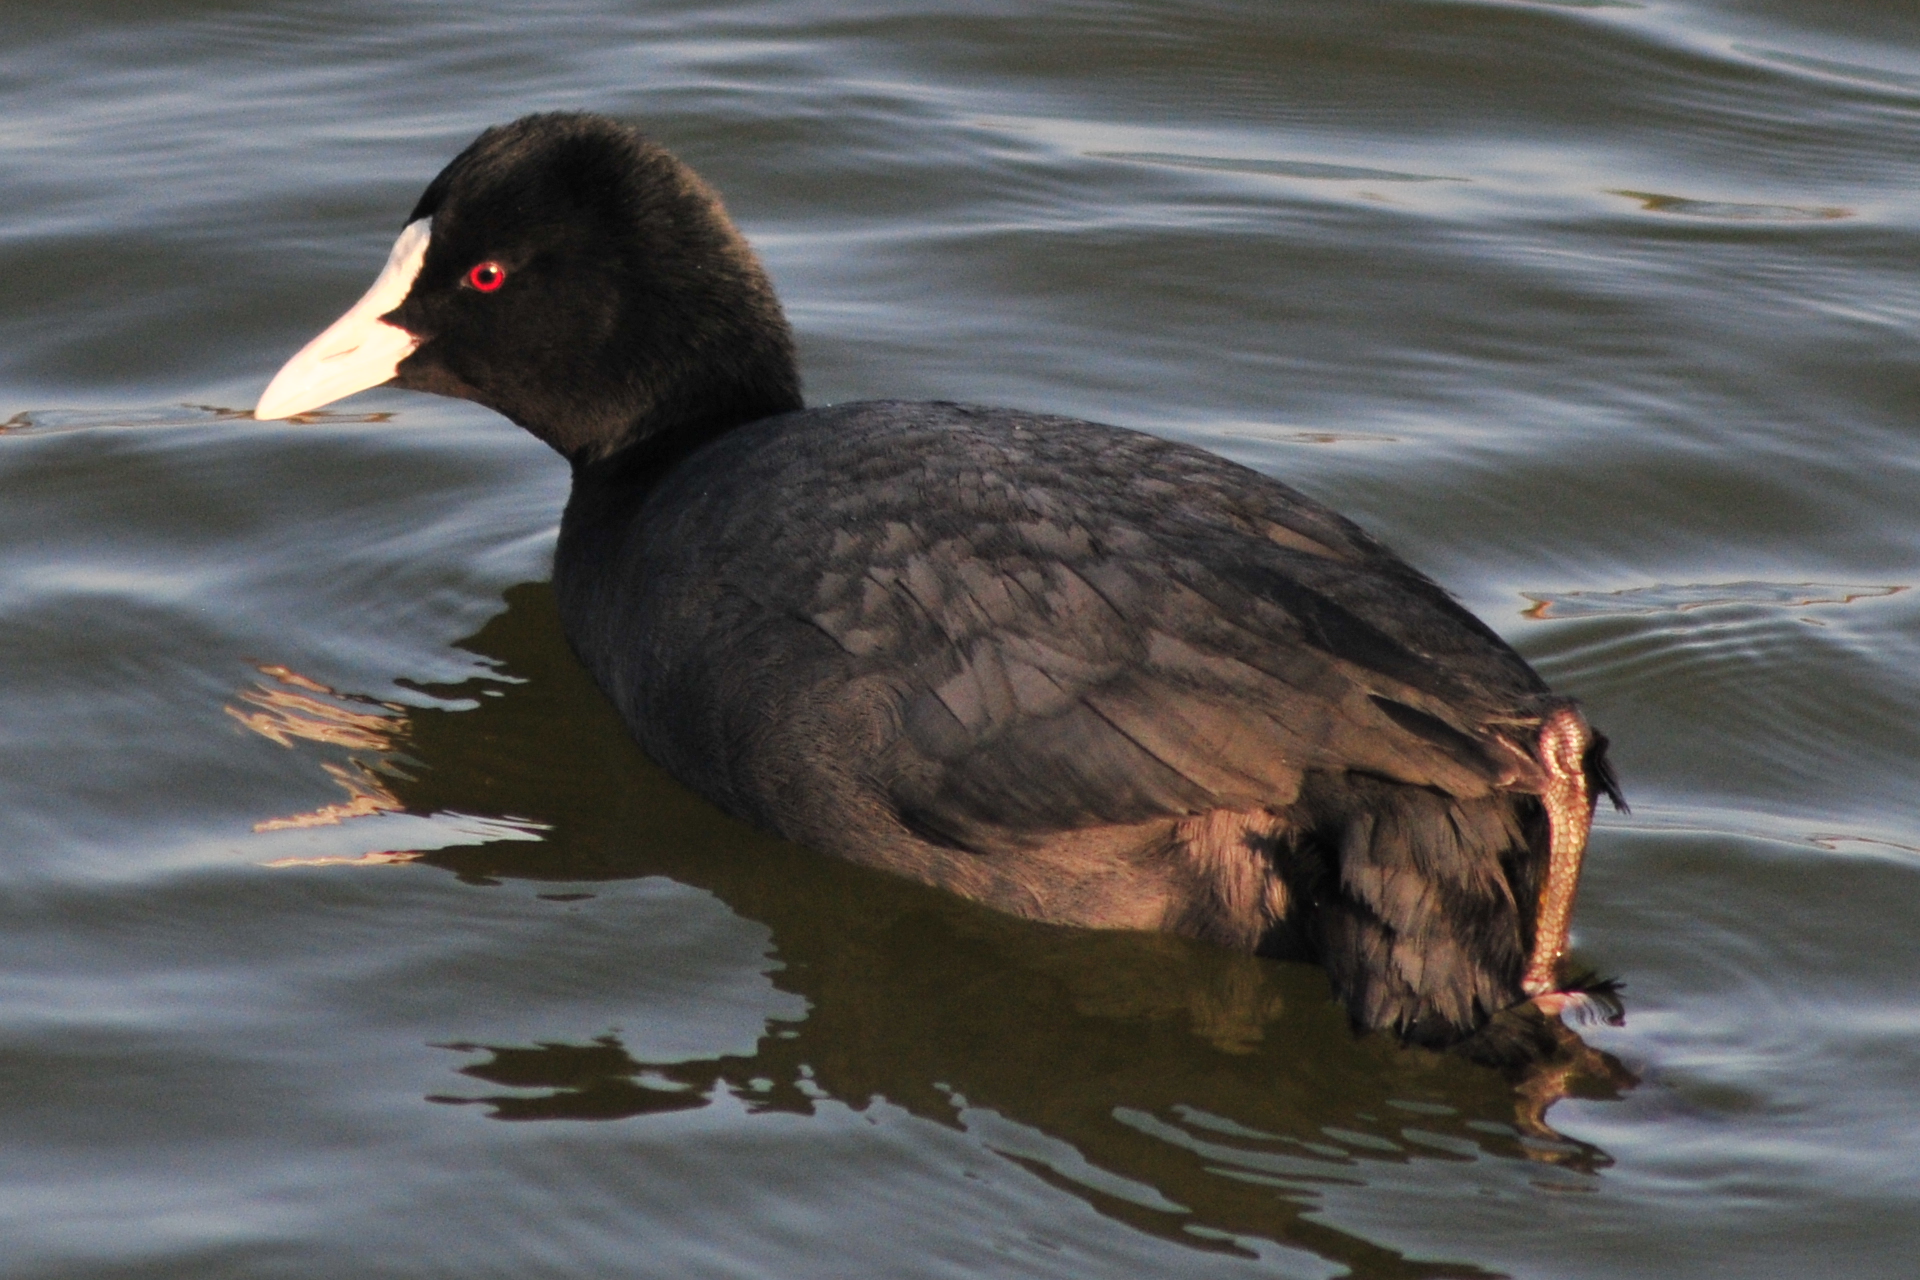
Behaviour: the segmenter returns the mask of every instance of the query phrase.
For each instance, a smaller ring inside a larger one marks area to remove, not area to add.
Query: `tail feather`
[[[1316,951],[1355,1022],[1365,1028],[1391,1027],[1407,1040],[1435,1045],[1453,1042],[1477,1029],[1495,1012],[1520,1000],[1530,921],[1510,879],[1509,866],[1528,868],[1535,857],[1524,797],[1503,794],[1467,799],[1350,773],[1309,800],[1318,811],[1315,831],[1301,849],[1310,863],[1306,900],[1315,906]]]

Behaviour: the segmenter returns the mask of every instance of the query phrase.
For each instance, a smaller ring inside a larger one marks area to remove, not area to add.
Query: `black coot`
[[[1169,931],[1325,965],[1355,1022],[1430,1044],[1456,1040],[1524,998],[1559,1007],[1568,916],[1596,794],[1617,795],[1599,735],[1490,630],[1353,524],[1282,484],[1197,449],[1086,421],[944,403],[876,402],[803,409],[790,333],[765,273],[707,185],[668,153],[625,125],[592,115],[534,115],[484,133],[429,185],[368,296],[285,366],[260,399],[258,418],[288,417],[381,382],[475,400],[504,414],[566,456],[574,472],[554,569],[566,635],[645,749],[680,780],[728,811],[813,848],[912,877],[1036,921]]]

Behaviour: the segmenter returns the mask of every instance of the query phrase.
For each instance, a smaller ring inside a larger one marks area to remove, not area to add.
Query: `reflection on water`
[[[251,829],[260,834],[337,826],[349,820],[401,814],[409,811],[393,785],[410,779],[409,768],[418,764],[403,751],[412,726],[406,706],[336,691],[280,665],[260,664],[254,684],[236,692],[236,705],[227,705],[224,712],[248,730],[288,749],[302,743],[345,749],[344,759],[316,761],[328,778],[346,793],[348,799],[297,814],[256,820]],[[435,824],[436,832],[460,844],[538,839],[547,824],[514,817],[481,817],[466,813],[434,812],[418,815]],[[262,864],[274,868],[352,864],[369,865],[411,862],[424,856],[419,849],[378,849],[350,855],[334,853],[273,858]]]
[[[450,1104],[486,1104],[493,1118],[507,1120],[613,1120],[706,1106],[722,1072],[710,1062],[648,1064],[630,1058],[617,1036],[605,1035],[586,1045],[547,1043],[529,1047],[487,1047],[471,1044],[447,1044],[445,1048],[467,1053],[486,1052],[489,1060],[460,1068],[460,1073],[488,1083],[528,1092],[488,1096],[431,1095],[427,1101]],[[772,1099],[754,1095],[774,1093],[773,1081],[755,1077],[741,1093],[755,1111],[778,1106]],[[805,1114],[807,1105],[786,1107]]]
[[[1835,206],[1809,206],[1705,200],[1630,190],[1614,190],[1607,193],[1639,201],[1643,211],[1681,216],[1739,221],[1826,221],[1853,217],[1854,210]]]
[[[332,745],[354,752],[342,762],[322,760],[319,767],[348,794],[347,800],[295,815],[259,820],[252,829],[260,833],[335,825],[348,819],[402,811],[403,805],[388,786],[387,779],[403,776],[394,758],[407,730],[404,706],[335,692],[282,666],[264,664],[257,667],[263,678],[235,695],[244,708],[228,705],[224,711],[248,730],[289,749],[299,741]],[[274,865],[294,865],[308,860],[282,859]],[[398,860],[402,855],[386,854],[380,860]]]
[[[1758,606],[1797,608],[1888,597],[1908,589],[1900,585],[1848,585],[1809,583],[1777,583],[1751,581],[1719,584],[1663,584],[1613,591],[1573,591],[1551,594],[1521,593],[1534,604],[1523,615],[1537,620],[1638,615],[1688,611],[1719,606]]]
[[[145,426],[178,426],[184,421],[229,422],[254,421],[251,408],[234,408],[211,404],[184,403],[145,409],[120,408],[109,411],[73,410],[29,410],[16,413],[0,423],[0,434],[16,434],[109,429]],[[320,409],[291,417],[285,421],[308,425],[375,425],[393,422],[395,415],[391,410],[362,412]]]
[[[1610,1166],[1606,1153],[1553,1131],[1545,1110],[1562,1097],[1613,1098],[1633,1077],[1559,1022],[1511,1010],[1465,1055],[1402,1049],[1383,1036],[1355,1039],[1318,969],[1266,961],[1163,935],[1085,932],[1023,923],[903,881],[819,857],[738,827],[648,764],[567,653],[545,584],[511,590],[507,608],[464,647],[500,664],[484,679],[423,690],[434,702],[412,708],[335,693],[280,667],[265,667],[228,713],[272,741],[350,755],[320,763],[351,798],[344,804],[260,824],[263,830],[403,810],[413,815],[544,814],[541,839],[513,818],[514,836],[368,859],[416,858],[478,883],[513,879],[587,881],[662,876],[704,889],[773,932],[778,986],[806,999],[803,1018],[768,1021],[751,1052],[655,1061],[634,1055],[617,1032],[527,1045],[455,1042],[440,1047],[479,1057],[455,1068],[486,1090],[437,1090],[428,1101],[479,1106],[501,1120],[622,1120],[702,1108],[725,1096],[749,1111],[808,1115],[828,1099],[859,1111],[880,1102],[982,1137],[989,1148],[1119,1220],[1195,1247],[1244,1251],[1243,1237],[1282,1241],[1373,1276],[1479,1275],[1478,1269],[1420,1264],[1317,1222],[1312,1214],[1325,1187],[1354,1186],[1422,1162],[1513,1161],[1564,1190]],[[1467,1058],[1528,1062],[1502,1073]]]

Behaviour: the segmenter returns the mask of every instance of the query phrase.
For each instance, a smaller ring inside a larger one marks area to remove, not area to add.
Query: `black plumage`
[[[382,321],[417,343],[389,372],[398,385],[468,397],[496,408],[562,452],[575,470],[554,569],[569,641],[650,755],[727,811],[817,849],[917,878],[1024,917],[1076,925],[1160,929],[1324,964],[1357,1024],[1436,1044],[1456,1039],[1523,997],[1552,995],[1572,886],[1559,871],[1558,939],[1536,937],[1551,853],[1612,785],[1600,737],[1487,627],[1352,523],[1278,482],[1201,450],[1109,426],[1001,409],[886,401],[802,409],[789,332],[764,274],[710,191],[665,151],[611,120],[560,114],[488,130],[432,183],[410,220],[431,226],[416,274]],[[505,272],[497,292],[470,285],[476,263]]]

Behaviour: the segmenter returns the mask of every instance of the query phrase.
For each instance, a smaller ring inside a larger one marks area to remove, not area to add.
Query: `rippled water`
[[[1912,780],[1920,746],[1920,14],[1909,1],[1620,3],[495,4],[73,2],[0,11],[0,1079],[0,1269],[14,1276],[1794,1276],[1907,1277],[1920,1253],[1920,817]],[[1579,958],[1627,982],[1627,1024],[1584,1031],[1643,1077],[1552,1109],[1560,1140],[1524,1130],[1506,1084],[1469,1064],[1349,1036],[1320,975],[1156,937],[1090,936],[1028,926],[779,845],[720,818],[648,765],[568,656],[544,579],[566,473],[540,446],[478,408],[377,390],[306,426],[244,416],[270,372],[366,286],[423,182],[482,125],[556,106],[635,119],[710,176],[767,260],[799,331],[810,397],[940,396],[1091,416],[1189,439],[1281,476],[1361,519],[1499,628],[1610,732],[1635,811],[1603,819],[1576,921]]]

